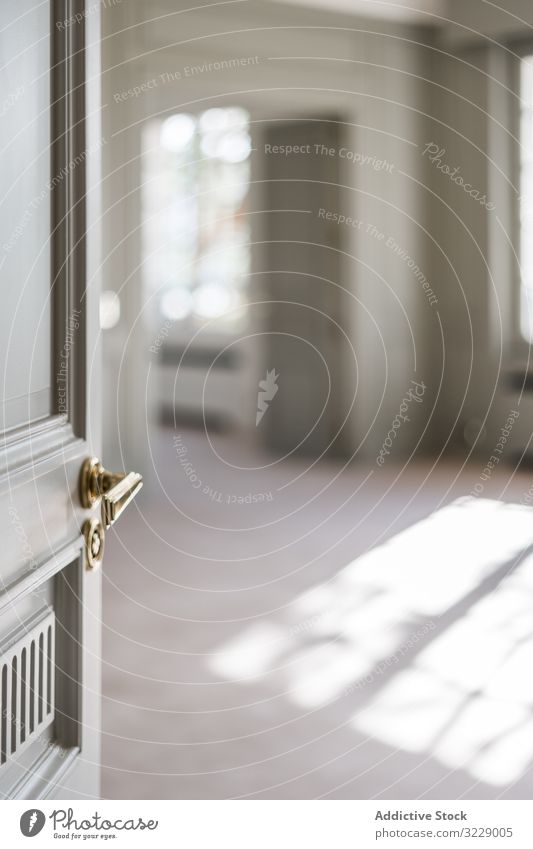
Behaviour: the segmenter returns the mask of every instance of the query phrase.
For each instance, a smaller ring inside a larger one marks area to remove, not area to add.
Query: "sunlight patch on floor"
[[[352,727],[391,747],[435,758],[451,770],[467,770],[474,778],[502,786],[518,778],[533,758],[533,617],[533,555],[525,557],[511,573],[516,560],[533,542],[533,509],[521,506],[471,498],[458,500],[352,562],[329,581],[304,592],[282,615],[246,627],[211,658],[210,668],[228,681],[257,676],[303,709],[322,707],[358,690],[361,704],[351,720]],[[481,584],[498,570],[502,570],[494,589]]]
[[[533,684],[530,676],[533,665],[533,555],[528,555],[513,572],[491,592],[477,601],[419,652],[410,667],[393,678],[353,721],[353,727],[394,747],[431,755],[451,769],[463,769],[479,780],[503,786],[519,777],[533,757]],[[510,563],[512,556],[531,544],[533,536],[532,513],[529,509],[491,502],[485,516],[492,518],[502,542],[497,550],[494,545],[490,559],[492,569]],[[485,532],[493,539],[493,526],[483,530],[474,527],[462,529],[462,534],[481,533],[479,549],[483,551],[483,536]],[[477,556],[481,575],[488,574]]]

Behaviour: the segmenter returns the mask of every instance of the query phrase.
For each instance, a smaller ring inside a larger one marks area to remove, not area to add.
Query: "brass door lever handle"
[[[95,569],[101,564],[104,552],[105,532],[117,519],[142,487],[143,483],[142,476],[136,472],[124,473],[113,473],[106,470],[97,458],[89,457],[84,462],[81,469],[79,481],[79,494],[83,508],[90,509],[101,503],[101,519],[93,518],[86,520],[83,526],[83,534],[85,541],[86,565],[91,569]]]
[[[89,509],[101,503],[101,518],[104,528],[108,529],[119,517],[127,506],[143,486],[143,480],[141,475],[135,472],[123,473],[115,473],[107,471],[96,457],[86,458],[83,464],[80,475],[80,497],[83,507]]]

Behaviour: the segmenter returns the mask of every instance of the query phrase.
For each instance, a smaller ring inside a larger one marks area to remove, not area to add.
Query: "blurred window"
[[[246,285],[250,269],[250,239],[247,203],[249,190],[251,141],[248,115],[242,108],[211,108],[198,115],[176,114],[146,126],[144,137],[143,176],[143,205],[145,270],[150,294],[155,293],[160,318],[193,326],[216,318],[216,329],[232,331],[245,320]]]
[[[522,336],[529,342],[533,342],[533,174],[533,56],[526,56],[521,63],[521,99],[520,146],[520,238],[521,296],[520,311]]]

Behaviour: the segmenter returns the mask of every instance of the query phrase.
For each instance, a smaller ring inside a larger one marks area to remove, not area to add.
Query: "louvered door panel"
[[[54,611],[44,610],[39,613],[32,622],[21,629],[23,633],[0,651],[0,699],[1,709],[0,732],[0,769],[7,765],[26,745],[34,740],[53,722],[55,709],[54,698],[55,618]]]

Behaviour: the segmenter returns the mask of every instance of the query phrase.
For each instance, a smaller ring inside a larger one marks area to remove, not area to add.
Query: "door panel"
[[[85,457],[99,452],[99,372],[97,352],[98,255],[100,114],[99,91],[99,21],[96,7],[85,17],[82,2],[47,2],[9,0],[0,6],[3,89],[10,93],[15,82],[22,87],[0,110],[5,142],[0,153],[0,277],[3,307],[0,323],[3,414],[0,423],[0,529],[2,544],[0,580],[0,798],[97,797],[99,790],[99,707],[100,573],[87,570],[81,526],[91,513],[81,507],[78,492],[79,473]]]
[[[341,285],[341,229],[326,220],[324,213],[339,212],[339,157],[323,151],[338,151],[341,145],[338,121],[331,119],[275,123],[265,131],[265,149],[275,152],[265,155],[266,193],[267,199],[265,293],[268,304],[266,366],[279,375],[279,392],[261,426],[267,444],[278,453],[298,451],[316,456],[324,452],[345,452],[347,435],[341,431],[349,413],[350,397],[343,389],[343,363],[349,363],[351,358],[349,339],[342,326],[346,323],[346,312]],[[288,147],[300,152],[291,156],[277,155],[275,151],[283,151]]]
[[[0,34],[0,76],[2,136],[2,167],[0,171],[0,196],[2,200],[0,264],[2,279],[2,309],[0,313],[0,365],[2,373],[3,416],[0,426],[4,430],[51,414],[51,363],[48,357],[35,356],[36,352],[49,351],[51,346],[52,316],[50,297],[50,182],[52,178],[50,150],[50,61],[51,49],[50,10],[46,3],[37,6],[29,0],[9,0],[2,4],[3,25]]]

